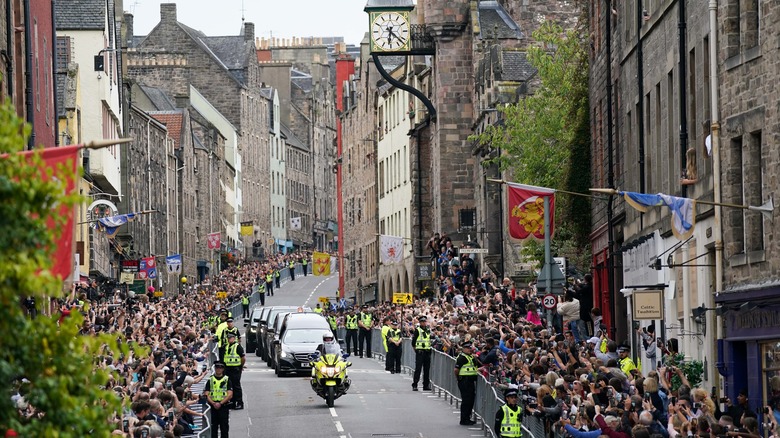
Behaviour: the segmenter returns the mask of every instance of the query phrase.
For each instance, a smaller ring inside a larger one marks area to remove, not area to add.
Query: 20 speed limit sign
[[[548,294],[543,297],[542,302],[543,306],[547,309],[549,310],[554,309],[557,303],[557,297],[552,294]]]

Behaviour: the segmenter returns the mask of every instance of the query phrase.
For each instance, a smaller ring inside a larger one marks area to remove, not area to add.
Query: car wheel
[[[261,357],[262,356],[262,352],[260,348],[259,349],[259,345],[255,350],[255,353],[257,357]]]
[[[251,353],[255,351],[255,347],[248,343],[246,345],[246,353]]]

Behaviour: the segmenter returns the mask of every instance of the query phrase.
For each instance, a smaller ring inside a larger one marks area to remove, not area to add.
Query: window
[[[71,38],[67,36],[58,36],[56,39],[57,72],[62,72],[66,71],[68,65],[71,61]]]
[[[777,382],[780,378],[780,341],[773,341],[761,345],[761,354],[762,370],[764,374],[763,383],[763,400],[772,400],[777,398]],[[778,409],[775,405],[773,409]],[[767,312],[765,309],[763,312]]]
[[[459,229],[463,229],[474,228],[476,224],[476,209],[460,209],[459,212]]]

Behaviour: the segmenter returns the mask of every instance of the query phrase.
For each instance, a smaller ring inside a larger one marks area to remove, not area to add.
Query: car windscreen
[[[309,329],[301,329],[297,330],[293,329],[287,331],[284,336],[283,343],[307,343],[318,344],[322,343],[323,334],[328,333],[332,335],[330,330],[319,329],[315,330]]]
[[[260,320],[261,311],[258,310],[258,311],[253,312],[252,317],[252,322],[259,322]]]

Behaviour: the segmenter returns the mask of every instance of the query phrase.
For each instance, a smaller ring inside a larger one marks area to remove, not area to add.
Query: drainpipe
[[[719,102],[719,80],[717,64],[718,54],[717,36],[718,32],[717,20],[718,0],[709,0],[710,66],[709,64],[711,83],[711,138],[713,166],[714,210],[715,252],[715,294],[722,292],[723,288],[723,246],[722,209],[719,203],[722,202],[721,186],[720,182],[721,172],[721,158],[719,153],[720,145]],[[716,327],[716,332],[712,342],[716,343],[718,339],[724,339],[723,326],[720,322],[720,318],[710,314],[710,321],[706,322],[711,327]],[[714,308],[714,295],[710,294],[708,300],[707,307]],[[716,378],[718,370],[713,370],[711,375]],[[721,382],[722,377],[718,377]]]
[[[53,111],[54,112],[53,119],[55,147],[60,145],[59,132],[58,101],[57,96],[58,92],[57,83],[57,55],[56,50],[57,46],[56,43],[57,39],[56,34],[56,16],[55,12],[56,4],[56,0],[51,0],[51,21],[52,25],[51,42],[52,71]]]
[[[615,188],[614,179],[613,144],[612,95],[612,63],[611,20],[612,0],[606,0],[606,54],[607,125],[607,147],[608,165],[607,180],[609,188]],[[614,217],[613,213],[614,195],[609,196],[607,208],[607,219],[608,247],[607,260],[608,292],[610,303],[610,328],[613,339],[616,333],[616,303],[614,263],[614,236],[613,223]]]
[[[152,118],[151,116],[147,114],[146,142],[147,144],[146,152],[147,164],[147,209],[153,209],[152,204],[151,163],[151,151],[150,126]],[[149,256],[154,255],[152,245],[153,238],[152,221],[153,216],[149,215],[147,218],[148,222]]]
[[[25,101],[27,122],[32,128],[30,136],[28,140],[28,150],[32,150],[35,147],[36,135],[34,119],[33,96],[33,91],[32,87],[33,83],[32,73],[33,67],[33,57],[31,17],[31,11],[30,0],[24,0],[24,13],[25,53],[25,61],[26,65],[25,72]]]
[[[638,142],[639,184],[639,193],[646,193],[645,167],[645,138],[644,134],[645,130],[644,99],[644,92],[643,53],[642,26],[644,22],[644,16],[642,4],[642,0],[638,0],[636,21],[637,25],[637,41],[636,45],[638,94],[638,101],[639,103],[637,115],[638,121]],[[643,229],[643,221],[644,215],[640,213],[640,229]]]
[[[678,30],[679,64],[679,99],[680,121],[680,148],[681,168],[684,173],[686,166],[686,155],[688,139],[687,116],[687,93],[686,80],[687,70],[686,66],[687,48],[687,44],[686,40],[687,32],[685,5],[685,0],[678,0]],[[681,185],[681,197],[687,197],[687,185]],[[689,319],[689,314],[685,316]]]
[[[12,17],[12,8],[11,1],[5,1],[6,9],[5,7],[6,19],[6,37],[7,41],[5,57],[6,67],[6,75],[5,79],[7,83],[7,89],[8,97],[12,98],[14,89],[13,84],[13,38],[14,36],[13,31],[14,27]]]

